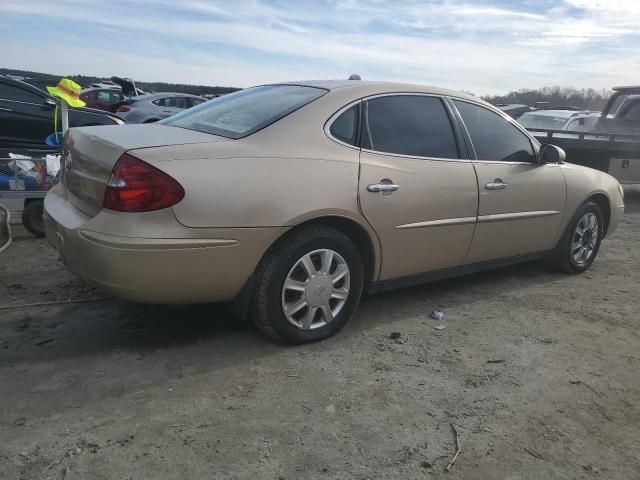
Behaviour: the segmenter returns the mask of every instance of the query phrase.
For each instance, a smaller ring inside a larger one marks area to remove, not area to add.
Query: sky
[[[132,77],[137,80],[241,87],[287,80],[346,78],[356,72],[366,80],[402,81],[470,91],[480,95],[505,93],[517,89],[557,85],[602,89],[616,85],[640,83],[640,0],[297,0],[54,0],[0,0],[0,66],[58,74],[113,75]]]

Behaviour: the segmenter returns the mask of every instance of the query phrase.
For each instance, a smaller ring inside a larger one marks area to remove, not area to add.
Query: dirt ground
[[[606,240],[592,269],[580,277],[554,273],[535,263],[368,297],[352,321],[338,336],[320,343],[292,348],[273,345],[248,325],[239,324],[220,306],[159,307],[134,305],[110,299],[37,307],[5,308],[12,305],[103,296],[66,271],[47,244],[20,231],[14,246],[0,256],[0,479],[412,479],[435,478],[470,479],[640,479],[640,243],[640,190],[627,190],[627,213],[616,235]],[[438,331],[429,315],[435,307],[446,312],[446,328]],[[456,450],[452,423],[459,430],[461,453],[449,473],[444,470]]]

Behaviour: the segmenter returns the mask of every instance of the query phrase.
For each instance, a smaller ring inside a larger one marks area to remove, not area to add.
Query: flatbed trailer
[[[622,184],[640,184],[640,114],[640,86],[613,87],[613,92],[591,132],[582,132],[562,130],[526,129],[543,144],[553,144],[563,149],[566,153],[566,161],[572,163],[589,167],[608,173],[613,176]]]
[[[553,144],[563,149],[566,153],[566,161],[572,163],[589,167],[608,173],[613,176],[622,184],[640,184],[640,135],[616,134],[589,132],[574,132],[562,130],[527,129],[541,144]]]

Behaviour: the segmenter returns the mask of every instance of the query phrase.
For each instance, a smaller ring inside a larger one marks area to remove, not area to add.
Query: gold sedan
[[[281,342],[300,343],[322,339],[339,331],[353,314],[363,294],[545,257],[567,273],[583,273],[593,263],[603,238],[615,230],[623,213],[623,192],[618,182],[606,173],[566,163],[561,149],[542,145],[509,117],[481,100],[457,92],[413,85],[354,81],[323,81],[258,86],[212,100],[155,124],[71,129],[65,138],[60,181],[45,197],[46,236],[73,272],[117,297],[147,303],[231,302],[239,316],[251,318],[264,333]]]

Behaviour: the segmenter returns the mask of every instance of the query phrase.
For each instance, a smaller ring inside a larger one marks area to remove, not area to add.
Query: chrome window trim
[[[459,97],[449,96],[452,105],[461,120],[461,128],[463,128],[471,144],[472,152],[474,157],[473,162],[512,165],[544,165],[540,162],[539,151],[542,144],[528,131],[507,114],[494,107],[486,105],[463,98]],[[485,109],[496,114],[505,120],[528,138],[530,142],[536,162],[518,162],[495,160],[483,160],[477,159],[477,153],[465,121],[458,109],[453,100],[457,100],[477,106]]]
[[[337,119],[340,115],[349,109],[358,104],[362,103],[362,99],[358,99],[346,105],[341,108],[330,117],[325,123],[324,128],[324,132],[327,137],[331,140],[343,146],[356,150],[360,151],[362,149],[355,145],[351,145],[336,138],[330,133],[330,129],[332,125]]]
[[[341,108],[336,112],[325,122],[324,131],[325,135],[331,140],[341,145],[351,149],[372,154],[418,160],[445,161],[463,163],[470,163],[474,162],[491,164],[510,165],[539,165],[539,163],[492,160],[486,160],[438,157],[413,156],[367,149],[352,145],[337,139],[330,133],[330,129],[333,123],[342,113],[355,105],[372,99],[391,96],[423,96],[440,98],[444,103],[448,97],[450,100],[459,100],[484,108],[489,111],[497,114],[515,127],[525,135],[528,139],[533,140],[532,145],[534,153],[537,157],[538,151],[535,147],[540,147],[541,143],[525,129],[514,120],[502,111],[475,101],[460,97],[448,95],[443,95],[418,92],[390,92],[388,93],[376,94],[360,98],[349,103]],[[461,126],[469,138],[471,138],[467,129],[466,125],[463,121]],[[474,157],[477,157],[473,143],[472,144]],[[456,107],[456,112],[461,116]]]
[[[325,122],[324,131],[327,136],[335,142],[346,147],[368,153],[389,156],[418,160],[447,161],[469,163],[469,159],[441,157],[436,157],[416,156],[406,155],[367,149],[345,143],[337,139],[330,133],[330,129],[333,123],[342,113],[358,103],[362,103],[377,98],[392,96],[422,96],[439,98],[442,102],[446,112],[445,96],[420,92],[391,92],[389,93],[375,94],[361,98],[350,103],[343,107],[335,113]],[[452,125],[452,132],[455,139],[455,133]],[[445,113],[449,116],[449,112]],[[458,145],[455,146],[458,150]]]
[[[448,96],[453,100],[457,100],[468,103],[472,104],[485,109],[498,115],[511,124],[528,138],[533,141],[534,145],[536,144],[541,145],[535,137],[528,131],[523,127],[514,119],[504,112],[499,109],[495,107],[464,98],[452,96]],[[464,124],[464,118],[463,121]],[[466,122],[465,125],[466,128]]]

